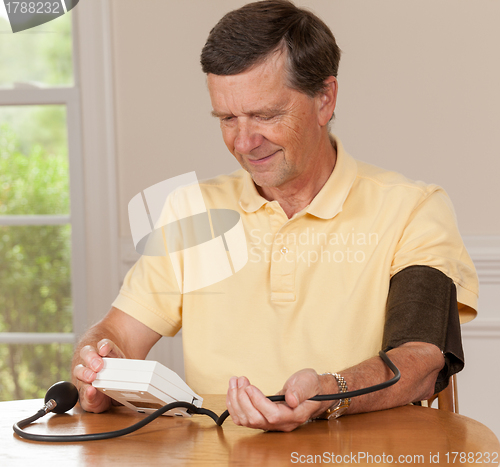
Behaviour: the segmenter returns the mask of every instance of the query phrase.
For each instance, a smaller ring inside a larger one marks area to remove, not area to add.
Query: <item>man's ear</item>
[[[318,96],[319,100],[319,107],[318,122],[320,126],[324,126],[328,124],[334,112],[336,105],[337,96],[338,88],[338,81],[334,76],[330,76],[324,81],[325,85],[324,91]]]

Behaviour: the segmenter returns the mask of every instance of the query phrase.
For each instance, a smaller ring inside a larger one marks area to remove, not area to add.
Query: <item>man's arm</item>
[[[333,401],[317,402],[306,400],[318,394],[331,394],[339,392],[338,385],[334,377],[330,375],[318,375],[313,369],[306,369],[298,372],[291,376],[280,393],[285,394],[286,404],[277,404],[270,401],[244,377],[231,378],[226,400],[227,407],[235,424],[267,430],[291,431],[307,421],[320,415],[333,404]],[[349,414],[380,410],[404,405],[415,401],[427,399],[433,395],[436,379],[444,364],[444,358],[440,350],[435,345],[419,342],[409,342],[388,352],[389,357],[401,371],[401,380],[394,385],[377,392],[353,398],[348,411]],[[355,366],[340,372],[347,382],[348,390],[355,390],[374,385],[391,378],[392,373],[379,357],[374,357]]]
[[[111,404],[111,399],[95,389],[92,384],[103,365],[102,357],[144,359],[152,347],[162,336],[119,309],[113,307],[101,321],[89,329],[82,337],[75,351],[72,364],[73,381],[79,390],[80,404],[84,410],[92,412],[101,412],[107,410]]]

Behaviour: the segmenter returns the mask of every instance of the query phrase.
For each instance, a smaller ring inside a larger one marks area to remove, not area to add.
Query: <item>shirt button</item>
[[[274,210],[270,207],[267,207],[266,209],[267,213],[271,215],[274,214]]]
[[[287,247],[283,246],[285,247],[282,247],[280,251],[283,255],[287,253],[289,251]]]

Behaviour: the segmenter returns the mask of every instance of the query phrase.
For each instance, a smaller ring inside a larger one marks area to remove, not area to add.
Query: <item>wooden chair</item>
[[[431,407],[432,404],[437,398],[438,402],[438,408],[450,412],[459,413],[458,400],[457,383],[457,379],[456,374],[451,377],[448,385],[445,389],[431,397],[431,398],[427,400],[427,406]]]

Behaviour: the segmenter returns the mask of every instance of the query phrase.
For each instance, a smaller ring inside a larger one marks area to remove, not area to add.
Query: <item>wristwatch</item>
[[[349,398],[345,398],[338,401],[335,401],[333,405],[319,416],[318,415],[317,419],[331,420],[338,418],[344,414],[348,409],[350,405],[351,399]],[[346,380],[339,374],[326,372],[320,376],[329,375],[333,376],[336,380],[339,387],[340,393],[344,393],[348,391]]]

